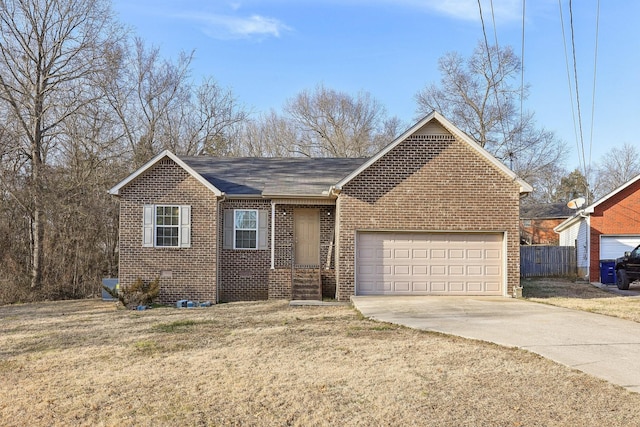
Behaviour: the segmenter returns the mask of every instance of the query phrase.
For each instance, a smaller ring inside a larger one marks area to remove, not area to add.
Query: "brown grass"
[[[640,395],[559,365],[528,352],[365,320],[349,307],[290,307],[284,302],[235,303],[194,310],[162,308],[140,312],[116,310],[114,304],[97,301],[73,301],[0,307],[0,424],[11,426],[91,425],[118,426],[207,425],[446,425],[544,426],[585,425],[636,425],[640,415]]]
[[[563,307],[618,317],[640,323],[640,297],[624,297],[597,288],[585,282],[577,282],[564,279],[528,279],[522,281],[523,289],[523,296],[531,301],[539,302]]]

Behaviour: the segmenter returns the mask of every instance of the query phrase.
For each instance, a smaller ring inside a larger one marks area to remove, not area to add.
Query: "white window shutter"
[[[144,205],[143,210],[143,247],[154,247],[154,205]]]
[[[184,206],[180,206],[180,247],[191,247],[191,206],[187,205],[182,205]]]
[[[260,210],[258,217],[258,236],[257,249],[268,249],[268,223],[269,211],[265,210]]]

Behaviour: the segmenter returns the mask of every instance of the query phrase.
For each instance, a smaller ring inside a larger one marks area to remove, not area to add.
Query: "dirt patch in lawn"
[[[436,425],[440,426],[481,425],[501,426],[636,425],[640,415],[640,395],[521,350],[410,329],[364,319],[350,307],[291,307],[283,302],[232,303],[194,310],[162,308],[139,312],[116,310],[113,304],[96,301],[75,301],[0,307],[0,424],[46,426],[57,425],[152,426],[172,425],[346,425]]]
[[[579,282],[563,279],[548,279],[523,279],[521,283],[523,287],[523,296],[531,301],[539,302],[557,306],[608,315],[634,321],[640,323],[640,297],[633,297],[621,296],[600,289],[586,282]]]

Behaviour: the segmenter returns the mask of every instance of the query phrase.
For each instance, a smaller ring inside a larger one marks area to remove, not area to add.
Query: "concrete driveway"
[[[640,323],[574,310],[540,304],[517,299],[494,297],[378,296],[373,297],[355,296],[352,300],[355,308],[368,318],[424,330],[433,331],[496,343],[504,346],[521,348],[538,354],[565,365],[622,386],[635,392],[640,392]]]

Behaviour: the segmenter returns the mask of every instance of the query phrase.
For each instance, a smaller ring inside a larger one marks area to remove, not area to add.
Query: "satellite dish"
[[[567,203],[567,207],[571,209],[578,209],[582,207],[586,201],[584,197],[579,197],[572,200],[571,200]]]

